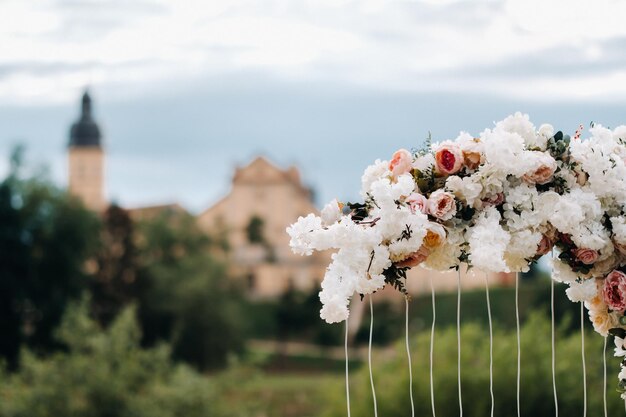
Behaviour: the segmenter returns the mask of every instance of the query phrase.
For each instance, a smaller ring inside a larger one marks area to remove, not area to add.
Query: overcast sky
[[[437,140],[455,136],[462,129],[476,134],[517,109],[529,113],[534,123],[551,122],[568,133],[593,120],[611,126],[626,122],[626,1],[452,0],[281,1],[47,0],[0,0],[0,169],[5,170],[7,152],[16,142],[26,143],[32,163],[49,165],[54,181],[65,184],[65,148],[69,126],[78,115],[78,100],[84,86],[91,86],[96,115],[104,132],[108,157],[107,190],[109,197],[129,207],[177,200],[195,211],[203,209],[227,191],[233,168],[261,152],[284,167],[292,163],[302,167],[304,179],[318,191],[320,202],[334,197],[355,198],[361,170],[376,157],[385,158],[398,147],[414,148],[431,131]]]

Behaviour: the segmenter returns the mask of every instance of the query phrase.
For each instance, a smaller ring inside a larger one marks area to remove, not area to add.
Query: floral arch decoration
[[[616,356],[626,356],[626,125],[612,130],[592,123],[587,137],[583,138],[583,125],[571,138],[546,123],[536,128],[525,114],[515,113],[475,137],[463,131],[455,140],[432,143],[429,138],[422,149],[396,151],[390,160],[377,160],[366,169],[361,179],[360,203],[344,203],[334,200],[324,207],[319,216],[312,214],[301,218],[287,229],[292,251],[307,256],[315,250],[336,249],[321,285],[321,318],[330,323],[348,320],[350,298],[356,294],[367,295],[389,285],[405,293],[406,271],[418,264],[433,270],[448,270],[464,264],[486,272],[524,272],[543,255],[551,254],[552,280],[568,284],[567,294],[571,301],[583,304],[596,332],[605,337],[610,333],[615,336]],[[626,399],[626,365],[623,361],[619,375],[622,397]]]

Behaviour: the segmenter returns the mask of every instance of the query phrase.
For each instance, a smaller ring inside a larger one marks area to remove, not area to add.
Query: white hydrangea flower
[[[340,205],[336,198],[334,199],[326,205],[325,205],[321,212],[322,225],[327,226],[339,221],[342,216]]]
[[[511,237],[500,225],[501,215],[495,208],[491,207],[483,211],[480,215],[474,226],[467,233],[467,241],[469,242],[470,252],[469,258],[473,266],[485,271],[500,272],[511,272],[504,259],[504,255]]]
[[[568,283],[575,282],[579,278],[577,274],[566,264],[555,257],[549,259],[549,263],[551,267],[552,275],[552,279],[558,282],[563,282]]]
[[[391,174],[389,167],[389,162],[377,159],[374,164],[367,167],[361,179],[361,191],[360,193],[362,198],[365,199],[370,191],[373,183],[383,178],[389,178]]]
[[[480,176],[474,175],[463,178],[454,175],[447,178],[446,184],[446,188],[452,192],[458,199],[466,203],[471,207],[478,208],[481,206],[481,195],[483,190],[483,186],[480,182]]]
[[[569,283],[569,287],[566,291],[568,298],[573,302],[580,302],[589,301],[597,295],[597,287],[595,279],[587,279],[580,282],[574,281]]]
[[[311,255],[314,249],[318,249],[313,244],[314,232],[321,230],[322,226],[322,219],[312,214],[310,214],[305,217],[299,217],[296,223],[285,229],[291,238],[290,242],[290,246],[295,253],[303,255]]]
[[[526,147],[530,148],[538,146],[537,141],[537,136],[534,125],[530,121],[528,115],[517,112],[513,115],[511,115],[496,124],[496,129],[510,133],[514,133],[520,136],[523,140]]]
[[[615,343],[614,356],[617,357],[625,357],[626,355],[626,338],[621,338],[617,336],[614,336],[614,345]],[[626,379],[626,378],[619,378],[622,379]],[[624,368],[621,369],[624,370]]]
[[[429,153],[418,157],[412,164],[413,168],[418,170],[422,172],[426,172],[434,168],[435,163],[435,159],[433,153]]]

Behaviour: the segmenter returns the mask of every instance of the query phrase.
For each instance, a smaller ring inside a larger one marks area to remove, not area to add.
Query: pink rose
[[[504,193],[498,193],[482,200],[483,206],[484,207],[497,206],[501,205],[504,201]]]
[[[430,250],[423,245],[419,250],[409,255],[408,257],[401,261],[396,263],[396,267],[401,268],[407,267],[410,268],[414,267],[418,265],[426,260],[430,254]]]
[[[590,249],[582,248],[578,248],[572,251],[575,257],[581,262],[586,265],[590,265],[596,262],[599,256],[598,252],[594,250]]]
[[[456,213],[456,202],[453,194],[441,190],[437,190],[431,194],[428,203],[428,212],[433,216],[444,221],[452,218]]]
[[[413,193],[407,197],[405,201],[409,207],[412,213],[421,212],[428,215],[428,199],[421,194],[417,193]]]
[[[435,153],[436,166],[439,173],[446,175],[454,174],[461,170],[463,166],[464,158],[462,151],[455,143],[449,142],[443,142]]]
[[[412,156],[410,152],[404,149],[400,149],[394,153],[391,160],[389,164],[389,169],[391,172],[392,178],[397,179],[397,177],[403,174],[410,172],[412,169]]]
[[[626,276],[622,271],[614,270],[605,278],[602,290],[602,294],[605,302],[611,310],[623,312],[622,311],[626,310]]]
[[[557,168],[557,162],[549,155],[536,151],[535,154],[537,159],[535,168],[534,168],[522,176],[522,179],[529,184],[545,184],[551,181],[554,173]]]

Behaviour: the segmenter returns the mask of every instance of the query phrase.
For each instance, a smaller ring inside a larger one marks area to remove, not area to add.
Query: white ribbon
[[[413,380],[412,365],[410,349],[409,340],[409,302],[408,295],[405,299],[405,336],[407,356],[408,361],[409,377],[409,388],[411,407],[411,416],[415,417],[415,410],[413,394]]]
[[[515,301],[516,323],[517,345],[517,389],[516,393],[517,405],[517,416],[520,417],[520,397],[521,363],[521,338],[520,329],[519,306],[519,272],[517,272],[515,280]]]
[[[582,359],[583,379],[583,391],[584,409],[583,416],[586,417],[587,415],[587,382],[586,371],[585,348],[584,320],[584,303],[582,302],[580,303],[581,335],[581,355]]]
[[[557,390],[556,385],[556,367],[555,344],[555,316],[554,293],[554,281],[551,277],[550,282],[551,280],[551,348],[552,370],[552,380],[554,400],[555,410],[555,415],[558,417],[559,413],[558,402]]]
[[[346,319],[345,324],[345,338],[344,342],[345,358],[345,380],[346,390],[347,412],[347,416],[350,417],[351,415],[350,408],[350,402],[349,379],[349,367],[348,346],[349,330],[348,319]]]
[[[463,415],[462,395],[461,378],[461,338],[460,319],[461,297],[461,273],[459,269],[457,279],[457,364],[458,386],[458,393],[459,405],[460,417],[464,416]]]
[[[486,299],[488,315],[489,333],[490,340],[489,359],[489,384],[491,400],[491,411],[490,416],[493,417],[494,415],[495,404],[495,400],[493,388],[493,329],[491,309],[490,301],[489,284],[489,278],[488,273],[485,273],[485,279]]]
[[[432,275],[430,277],[431,294],[432,302],[432,324],[431,328],[430,351],[430,392],[431,398],[432,416],[436,417],[435,406],[434,389],[433,366],[434,339],[435,333],[436,315],[436,311],[435,294]]]
[[[370,313],[370,327],[369,336],[368,357],[368,361],[370,381],[373,399],[374,411],[374,416],[378,417],[377,408],[377,403],[373,377],[372,370],[372,342],[373,326],[374,318],[373,307],[372,296],[370,293],[369,297]]]

